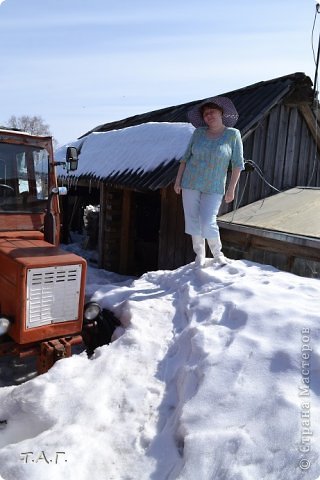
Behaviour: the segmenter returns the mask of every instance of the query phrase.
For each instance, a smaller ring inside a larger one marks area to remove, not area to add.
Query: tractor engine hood
[[[65,251],[47,242],[36,232],[14,232],[15,238],[11,235],[6,238],[1,235],[0,242],[0,313],[12,319],[12,325],[7,333],[18,343],[28,343],[56,336],[75,333],[81,331],[85,285],[86,261],[79,256]]]
[[[27,268],[68,264],[82,263],[83,259],[77,255],[65,251],[43,240],[43,235],[39,232],[41,236],[34,235],[34,239],[32,235],[22,235],[27,232],[15,232],[15,238],[0,238],[0,255],[2,258],[6,257],[17,263],[19,263],[27,267]],[[36,234],[38,232],[32,232]]]

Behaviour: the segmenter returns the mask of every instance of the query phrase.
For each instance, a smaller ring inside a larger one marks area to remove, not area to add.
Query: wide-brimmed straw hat
[[[220,96],[216,96],[207,99],[198,104],[190,110],[187,115],[189,120],[195,128],[202,126],[207,126],[204,120],[200,109],[204,105],[208,103],[212,103],[216,105],[221,108],[223,112],[222,117],[223,124],[227,127],[233,127],[237,123],[239,116],[237,111],[232,101],[228,97]]]

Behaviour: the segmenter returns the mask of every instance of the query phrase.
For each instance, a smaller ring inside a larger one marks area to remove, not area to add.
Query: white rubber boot
[[[225,265],[228,264],[228,261],[224,255],[221,250],[222,246],[219,236],[215,238],[207,239],[208,244],[211,252],[213,256],[213,262],[221,265]]]
[[[193,249],[196,254],[195,265],[198,267],[203,267],[205,264],[205,239],[200,236],[192,236],[192,241]]]

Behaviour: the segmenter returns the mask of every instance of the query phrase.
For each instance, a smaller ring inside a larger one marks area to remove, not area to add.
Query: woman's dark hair
[[[223,114],[223,108],[218,105],[212,102],[208,102],[204,104],[200,107],[200,112],[202,117],[203,116],[204,110],[207,108],[217,109],[220,110]]]

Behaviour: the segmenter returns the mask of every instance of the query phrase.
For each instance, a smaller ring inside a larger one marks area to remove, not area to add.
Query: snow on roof
[[[83,138],[59,148],[55,153],[56,161],[64,161],[67,146],[75,146],[80,150],[78,171],[72,172],[72,176],[93,176],[97,178],[104,178],[117,173],[121,173],[127,170],[134,172],[151,172],[161,165],[165,165],[174,159],[179,160],[185,151],[194,129],[192,125],[188,123],[151,122],[136,126],[105,132],[94,132]],[[58,175],[65,176],[65,171],[59,167]]]
[[[38,137],[42,138],[43,137],[47,138],[49,136],[47,135],[33,134],[29,132],[24,131],[19,129],[9,128],[2,126],[0,126],[0,134],[4,135],[8,134],[23,135],[31,137]]]

